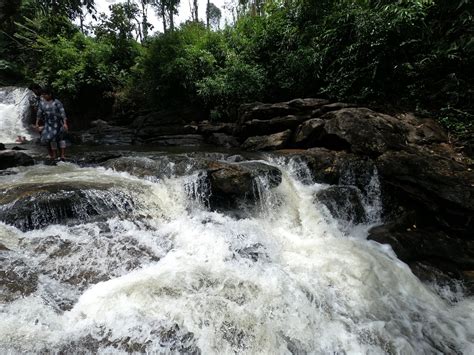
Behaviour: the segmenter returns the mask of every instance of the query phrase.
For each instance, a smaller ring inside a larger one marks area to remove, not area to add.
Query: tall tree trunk
[[[141,2],[142,10],[142,30],[143,40],[146,40],[148,36],[148,32],[147,15],[147,5],[146,1],[142,0]]]
[[[194,21],[197,22],[199,21],[198,12],[198,2],[197,0],[193,0],[194,6]]]
[[[161,10],[163,25],[163,31],[166,32],[167,32],[166,14],[166,10],[164,2],[162,2],[161,5]]]
[[[208,30],[210,27],[210,20],[209,16],[210,16],[209,12],[210,8],[210,0],[207,0],[206,15],[206,25]]]
[[[173,12],[174,12],[172,8],[169,11],[169,21],[170,19],[169,27],[172,32],[174,29],[174,16]]]

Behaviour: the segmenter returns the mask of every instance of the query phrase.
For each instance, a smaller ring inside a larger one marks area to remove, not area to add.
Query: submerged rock
[[[135,201],[125,192],[110,185],[106,185],[71,182],[54,183],[34,184],[23,184],[15,188],[4,189],[0,196],[0,220],[24,231],[45,227],[51,224],[62,223],[82,223],[97,220],[103,220],[113,216],[125,215],[135,210]]]
[[[27,296],[36,291],[38,284],[38,275],[36,271],[27,265],[21,260],[18,257],[13,251],[2,249],[0,253],[0,302],[4,303],[7,302],[11,302],[19,298]]]

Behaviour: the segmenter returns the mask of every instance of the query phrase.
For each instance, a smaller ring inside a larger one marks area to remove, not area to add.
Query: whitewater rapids
[[[115,353],[136,352],[225,354],[235,353],[256,354],[391,354],[474,353],[474,299],[460,295],[453,301],[418,280],[404,263],[398,260],[390,247],[366,240],[368,227],[380,221],[380,203],[375,174],[372,188],[365,192],[364,206],[370,218],[366,224],[356,225],[333,218],[327,208],[314,200],[315,193],[327,186],[312,182],[303,165],[273,160],[267,163],[275,165],[283,172],[282,183],[275,189],[267,189],[264,181],[256,182],[256,193],[260,194],[260,201],[249,217],[240,219],[208,210],[206,197],[192,192],[200,182],[198,174],[160,179],[143,179],[101,168],[80,168],[72,164],[60,164],[56,167],[37,166],[21,169],[17,175],[0,177],[0,185],[6,188],[27,183],[65,181],[112,183],[129,194],[138,207],[128,218],[111,218],[106,221],[74,225],[52,225],[42,229],[24,232],[0,222],[0,242],[10,250],[6,260],[18,259],[39,276],[37,289],[28,296],[1,304],[0,333],[0,350],[13,353],[50,351]],[[113,192],[103,198],[114,199]]]

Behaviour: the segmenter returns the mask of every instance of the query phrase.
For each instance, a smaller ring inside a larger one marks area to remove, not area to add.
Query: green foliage
[[[437,113],[445,126],[457,135],[466,136],[472,132],[473,108],[474,7],[471,0],[241,0],[236,7],[236,23],[217,32],[197,21],[184,24],[174,31],[173,18],[180,0],[139,0],[140,7],[131,2],[112,5],[110,17],[102,17],[95,29],[95,38],[83,36],[69,18],[83,15],[79,0],[58,1],[24,0],[10,2],[1,16],[4,21],[0,23],[0,74],[9,73],[10,78],[26,75],[52,84],[60,93],[76,102],[88,101],[113,96],[123,105],[144,104],[148,107],[164,108],[172,106],[193,105],[212,113],[213,118],[233,119],[240,104],[253,100],[272,101],[301,97],[322,96],[339,100],[395,105],[430,113]],[[165,33],[150,37],[141,45],[133,37],[144,37],[147,27],[146,18],[141,21],[139,15],[146,15],[146,5],[150,5],[162,19]],[[208,1],[208,17],[211,22],[211,9],[217,20],[219,11]],[[87,1],[90,10],[94,2]]]

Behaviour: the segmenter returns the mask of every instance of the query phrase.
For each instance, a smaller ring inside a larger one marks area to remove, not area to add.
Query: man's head
[[[47,87],[42,90],[41,95],[45,100],[49,101],[53,99],[54,99],[54,95],[52,89],[48,87]]]

